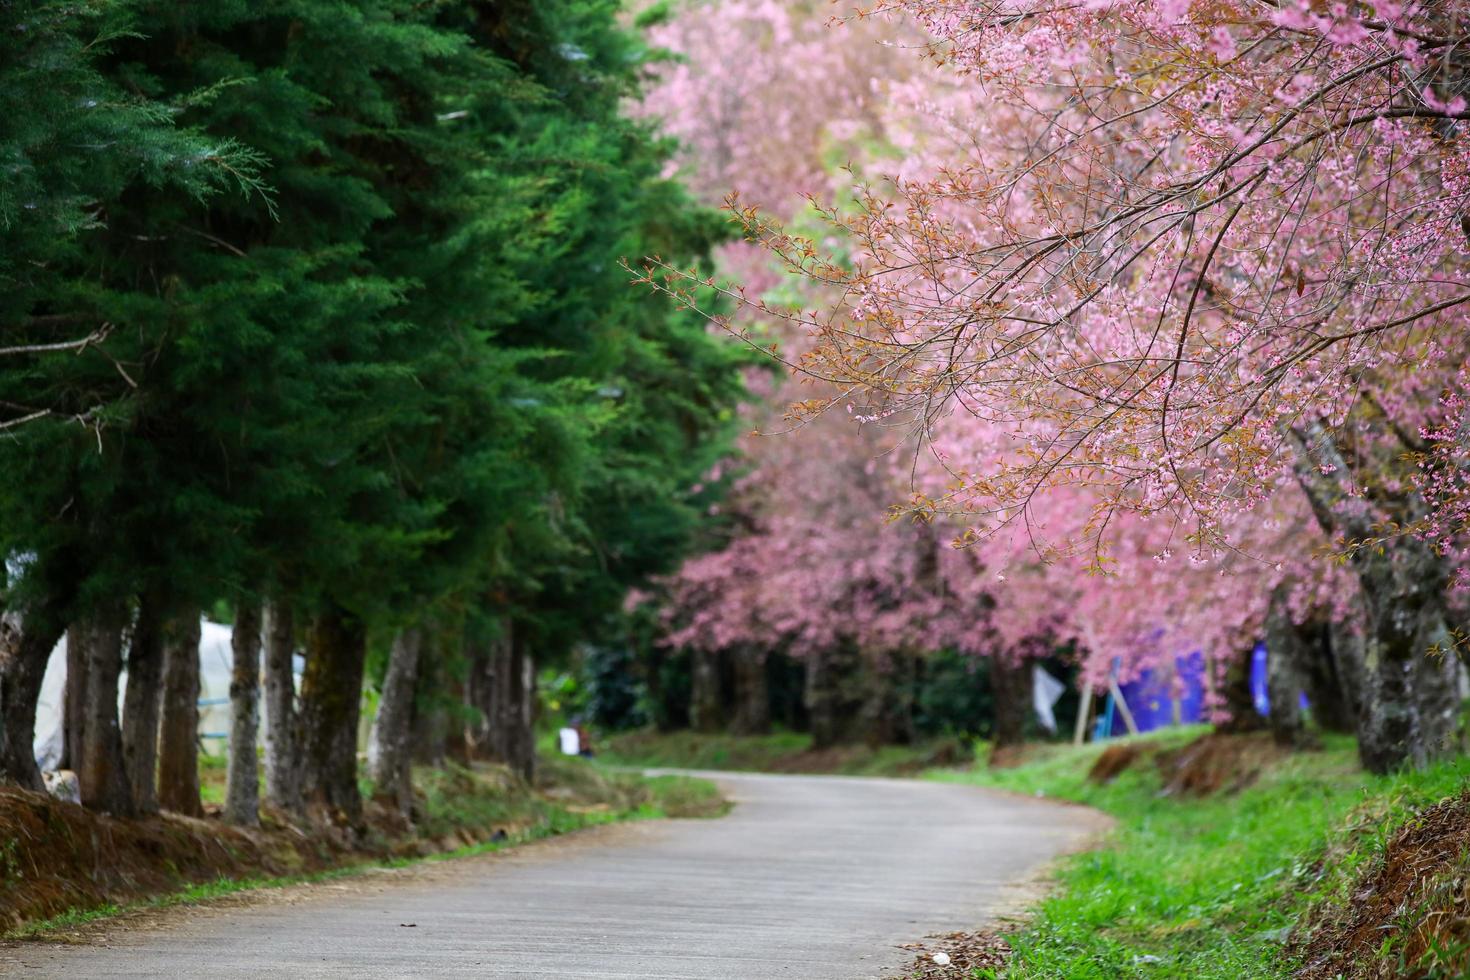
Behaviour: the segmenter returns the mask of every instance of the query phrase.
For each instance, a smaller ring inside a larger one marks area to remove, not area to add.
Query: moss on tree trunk
[[[365,635],[362,625],[342,610],[332,609],[318,615],[310,631],[306,666],[302,682],[300,718],[303,799],[308,809],[336,822],[358,827],[362,819],[362,802],[357,780],[357,735],[365,657]]]
[[[200,620],[197,610],[187,610],[170,623],[165,632],[158,771],[160,805],[165,809],[191,816],[202,816],[198,767],[198,701],[200,686],[199,652],[200,636]]]

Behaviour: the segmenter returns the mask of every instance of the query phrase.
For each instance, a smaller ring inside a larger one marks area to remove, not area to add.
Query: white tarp
[[[230,626],[202,620],[200,650],[200,732],[207,750],[220,752],[230,728],[229,691],[232,666],[232,630]],[[51,653],[38,702],[35,735],[35,749],[37,760],[43,770],[54,769],[61,750],[61,718],[66,672],[66,642],[64,638]],[[121,715],[122,695],[126,688],[126,670],[119,684],[119,711]],[[298,678],[303,662],[298,655],[293,666]],[[267,719],[262,711],[261,732],[263,738]]]
[[[1033,664],[1033,705],[1040,724],[1050,733],[1055,734],[1057,729],[1053,708],[1066,689],[1065,684],[1051,675],[1039,664]]]

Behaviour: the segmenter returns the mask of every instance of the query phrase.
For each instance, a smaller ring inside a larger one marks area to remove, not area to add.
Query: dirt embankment
[[[1401,828],[1356,883],[1346,902],[1328,904],[1299,931],[1296,953],[1304,956],[1303,980],[1333,980],[1338,977],[1371,980],[1470,976],[1470,790],[1427,808]]]
[[[611,777],[595,771],[567,771],[532,789],[500,767],[478,764],[472,769],[439,770],[425,775],[418,797],[416,823],[410,827],[396,812],[368,803],[363,826],[351,833],[337,827],[295,822],[267,809],[258,828],[232,828],[214,816],[198,819],[167,813],[136,820],[119,820],[40,793],[0,787],[0,933],[17,931],[30,924],[69,912],[134,903],[224,878],[251,879],[304,875],[354,864],[446,852],[494,840],[533,836],[573,829],[653,804],[668,809],[673,790],[631,777]],[[695,816],[706,801],[702,796],[687,805]]]
[[[1169,749],[1152,749],[1133,743],[1123,743],[1106,748],[1098,757],[1088,775],[1089,780],[1099,784],[1108,783],[1134,765],[1150,760],[1157,766],[1162,782],[1161,795],[1196,796],[1238,792],[1253,783],[1263,771],[1286,755],[1286,751],[1275,745],[1268,733],[1236,735],[1211,732],[1181,747]]]
[[[1295,929],[1287,952],[1303,964],[1297,976],[1305,980],[1385,980],[1470,977],[1470,794],[1469,790],[1423,809],[1396,832],[1351,883],[1346,895],[1323,900]],[[1211,733],[1175,750],[1151,750],[1129,742],[1109,747],[1099,755],[1088,775],[1090,780],[1104,785],[1132,767],[1151,762],[1159,768],[1164,795],[1195,796],[1235,792],[1251,784],[1266,768],[1287,755],[1267,734],[1225,735]],[[1319,863],[1318,870],[1329,870],[1334,862],[1372,845],[1361,836],[1366,830],[1342,839]]]

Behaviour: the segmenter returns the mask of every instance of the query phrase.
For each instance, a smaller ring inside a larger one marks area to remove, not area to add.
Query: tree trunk
[[[440,766],[447,757],[447,739],[450,723],[449,712],[440,678],[443,670],[442,658],[427,657],[421,652],[415,688],[412,722],[413,759],[421,765]],[[473,758],[489,759],[488,736],[484,723],[486,704],[479,699],[488,697],[488,686],[480,680],[477,687],[466,687],[467,704],[474,710],[465,726],[474,736],[469,748]],[[477,672],[485,672],[490,669],[486,662],[485,646],[466,644],[464,648],[473,680]]]
[[[468,765],[472,758],[473,753],[471,723],[462,713],[451,719],[446,711],[443,728],[442,745],[444,757],[460,765]],[[452,672],[448,672],[444,675],[447,689],[446,693],[450,703],[458,705],[468,705],[469,694],[464,679]]]
[[[691,683],[690,718],[692,730],[703,733],[716,733],[723,730],[726,723],[725,700],[721,682],[722,678],[720,653],[703,650],[692,650],[691,655]]]
[[[864,694],[861,712],[861,725],[866,743],[872,747],[910,744],[914,737],[912,702],[915,662],[911,655],[900,651],[871,655],[865,658],[862,669]]]
[[[1248,650],[1226,662],[1220,675],[1220,692],[1226,717],[1214,724],[1216,731],[1227,734],[1240,734],[1263,730],[1267,723],[1256,710],[1250,684],[1253,652]]]
[[[231,718],[226,799],[223,813],[226,822],[240,826],[257,826],[259,822],[259,759],[257,749],[259,730],[259,686],[262,618],[260,605],[245,599],[237,608],[232,637],[232,667],[230,688]]]
[[[84,806],[119,817],[134,817],[136,813],[123,752],[122,735],[118,717],[118,687],[122,664],[123,629],[118,615],[110,614],[89,622],[83,627],[88,633],[86,648],[86,680],[83,698],[83,723],[80,764],[77,769],[81,800]]]
[[[303,810],[300,784],[293,656],[295,648],[294,624],[290,606],[278,600],[269,606],[264,668],[266,728],[265,748],[266,798],[269,803],[291,814],[300,814]]]
[[[993,749],[999,749],[1021,744],[1024,740],[1026,716],[1032,707],[1032,673],[1030,661],[1015,659],[1003,654],[990,657],[989,675],[993,701]]]
[[[1364,708],[1366,679],[1363,628],[1359,618],[1352,621],[1333,621],[1328,624],[1328,635],[1343,697],[1350,713],[1351,730],[1356,732],[1362,718],[1366,713]]]
[[[736,735],[760,735],[769,733],[771,726],[770,700],[767,680],[766,657],[764,651],[752,648],[734,650],[733,659],[735,688],[734,707],[729,730]]]
[[[1327,731],[1350,734],[1356,731],[1358,675],[1359,666],[1350,659],[1350,651],[1339,649],[1332,623],[1323,618],[1298,627],[1309,653],[1305,666],[1304,681],[1312,718],[1319,728]]]
[[[333,821],[356,827],[361,823],[362,803],[357,782],[357,736],[365,655],[365,637],[362,627],[339,609],[321,614],[313,624],[308,641],[309,648],[302,684],[300,712],[303,797],[307,807]]]
[[[198,702],[200,687],[199,647],[201,631],[199,616],[197,610],[185,610],[165,631],[158,770],[159,802],[163,808],[193,817],[202,817],[198,768]]]
[[[497,637],[489,642],[471,638],[464,643],[464,656],[467,664],[464,691],[465,705],[472,710],[465,726],[468,751],[471,758],[488,759],[498,758],[492,723],[495,707],[495,681],[500,645],[509,641],[504,637]],[[443,718],[432,718],[427,712],[422,723],[415,723],[422,731],[421,737],[428,751],[442,753],[445,749],[442,733],[435,732],[435,724],[442,724]],[[421,683],[427,680],[426,672],[420,671]]]
[[[1415,691],[1420,708],[1427,753],[1430,758],[1444,757],[1456,751],[1460,708],[1459,685],[1461,665],[1452,650],[1453,643],[1448,624],[1442,621],[1436,626],[1430,627],[1431,652],[1423,654],[1416,662]]]
[[[79,621],[66,630],[66,670],[63,694],[62,720],[63,732],[63,751],[60,768],[76,770],[81,766],[84,749],[85,705],[88,665],[88,648],[94,638],[90,624]]]
[[[834,647],[807,655],[804,697],[810,717],[813,748],[821,749],[853,741],[857,735],[862,698],[856,689],[860,682],[856,649],[849,643],[840,640]]]
[[[1278,587],[1272,595],[1265,625],[1267,656],[1267,687],[1270,704],[1270,713],[1267,720],[1275,743],[1283,747],[1297,749],[1305,748],[1308,742],[1304,718],[1300,708],[1300,697],[1304,686],[1302,666],[1310,656],[1298,626],[1291,620],[1286,587]]]
[[[157,773],[160,710],[160,688],[163,669],[164,645],[163,613],[157,597],[144,595],[141,599],[129,646],[127,687],[125,692],[122,735],[127,774],[136,807],[141,814],[155,814],[159,808],[156,777]]]
[[[28,616],[16,611],[7,610],[0,619],[0,779],[10,784],[38,791],[45,789],[34,753],[36,707],[49,655],[66,630],[64,622],[49,609],[39,608]]]
[[[374,766],[371,774],[375,785],[375,797],[394,807],[406,817],[410,813],[413,800],[411,774],[414,702],[419,660],[422,646],[422,632],[415,628],[406,630],[397,637],[392,647],[374,732]]]
[[[1365,615],[1362,706],[1364,721],[1359,738],[1360,761],[1371,773],[1386,773],[1402,767],[1423,765],[1439,750],[1426,739],[1426,722],[1420,707],[1416,678],[1445,618],[1444,598],[1447,576],[1443,562],[1425,543],[1411,537],[1402,537],[1378,547],[1358,547],[1350,558],[1361,588]],[[1288,432],[1297,449],[1296,474],[1316,517],[1329,536],[1366,542],[1375,536],[1374,515],[1360,507],[1345,511],[1340,505],[1348,498],[1348,465],[1325,427],[1312,423],[1304,433]],[[1420,516],[1406,504],[1400,523],[1407,523]]]
[[[534,713],[536,685],[534,660],[521,634],[517,632],[512,634],[508,647],[510,652],[504,685],[507,695],[504,701],[505,710],[499,722],[502,731],[503,761],[515,772],[530,784],[534,782],[536,769],[534,730]]]

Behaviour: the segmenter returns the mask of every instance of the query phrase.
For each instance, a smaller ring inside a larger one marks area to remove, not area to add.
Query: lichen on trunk
[[[232,658],[230,693],[231,717],[226,798],[224,811],[225,821],[240,826],[253,826],[259,824],[259,764],[257,752],[259,709],[259,679],[262,618],[260,605],[246,598],[238,606],[231,640]]]
[[[146,595],[141,598],[128,647],[127,670],[128,675],[122,724],[123,752],[135,804],[140,813],[155,813],[159,808],[156,777],[158,753],[160,706],[164,648],[162,601],[156,596]]]
[[[411,776],[414,702],[419,663],[423,642],[423,632],[419,627],[401,631],[393,643],[373,734],[372,769],[375,796],[405,816],[409,815],[413,798]]]
[[[291,814],[300,814],[302,807],[297,739],[297,718],[293,658],[295,647],[294,620],[289,604],[277,600],[268,608],[264,666],[264,704],[266,720],[265,759],[267,801]]]
[[[357,782],[357,735],[365,657],[365,634],[362,625],[343,610],[332,608],[319,614],[309,632],[307,661],[301,689],[300,718],[303,799],[308,810],[335,823],[358,827],[362,820],[362,801]]]
[[[165,633],[158,772],[160,805],[165,809],[191,816],[202,816],[198,767],[198,701],[200,686],[199,651],[201,628],[198,610],[189,609],[179,614],[168,626]]]
[[[86,622],[79,628],[87,633],[86,658],[86,680],[82,702],[83,728],[80,744],[81,758],[75,763],[83,806],[116,816],[133,817],[136,812],[123,752],[122,735],[118,715],[119,679],[122,667],[123,631],[121,613],[107,611]]]

